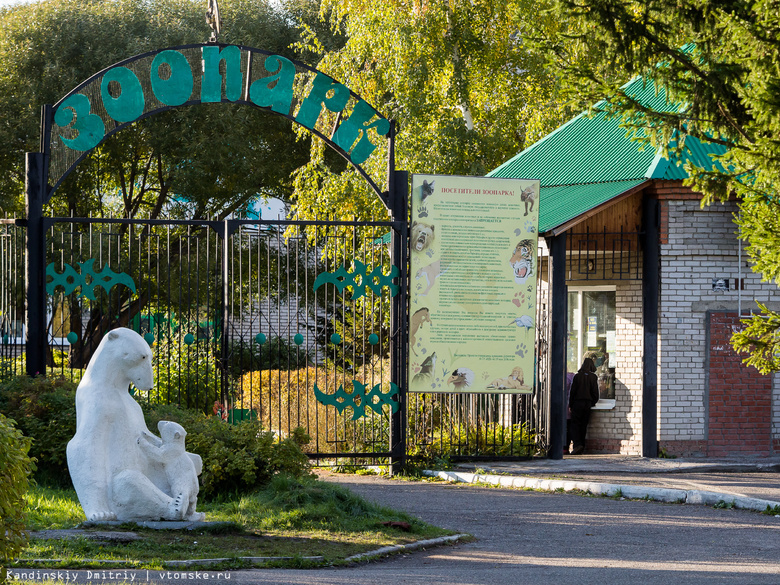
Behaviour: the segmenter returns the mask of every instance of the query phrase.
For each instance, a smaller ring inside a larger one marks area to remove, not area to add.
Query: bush
[[[30,455],[37,460],[36,479],[43,484],[64,487],[72,487],[67,465],[66,446],[76,433],[75,383],[57,378],[51,378],[20,376],[0,384],[0,413],[15,420],[19,430],[32,440]]]
[[[224,495],[252,491],[266,484],[277,474],[286,474],[296,477],[302,477],[310,474],[308,458],[300,448],[311,440],[302,429],[296,429],[289,437],[277,441],[273,432],[263,430],[258,421],[245,421],[235,425],[226,424],[218,417],[208,417],[197,411],[185,410],[173,405],[152,405],[144,404],[147,427],[152,430],[157,428],[157,423],[161,420],[175,421],[183,426],[187,432],[186,447],[188,451],[200,455],[203,461],[200,496],[208,500]]]
[[[32,440],[23,436],[21,432],[14,427],[13,422],[0,414],[0,583],[5,583],[7,562],[20,553],[26,543],[24,504],[24,496],[28,488],[29,476],[35,466],[28,454]]]
[[[314,384],[324,393],[333,395],[340,386],[348,393],[354,392],[353,379],[365,384],[370,388],[380,380],[381,368],[364,367],[353,373],[337,373],[331,368],[310,366],[296,370],[268,370],[249,372],[240,379],[237,391],[236,405],[246,409],[251,408],[268,428],[282,435],[288,434],[297,427],[303,427],[313,439],[312,449],[322,453],[345,451],[367,452],[389,450],[389,407],[385,406],[381,415],[371,409],[365,408],[366,415],[353,422],[353,408],[348,407],[338,414],[334,406],[324,404],[318,401],[314,393]],[[382,387],[384,393],[389,391],[389,383],[385,380]]]
[[[214,402],[220,400],[221,371],[214,353],[214,346],[207,340],[199,340],[189,345],[184,342],[184,336],[159,338],[152,348],[155,367],[155,385],[147,394],[148,401],[166,404],[178,404],[184,408],[198,409],[205,413],[210,412]]]
[[[250,371],[261,370],[292,369],[305,366],[309,361],[310,357],[305,349],[295,345],[290,341],[274,335],[268,339],[262,344],[258,344],[255,340],[235,342],[231,343],[229,351],[229,373],[234,378],[238,378]]]

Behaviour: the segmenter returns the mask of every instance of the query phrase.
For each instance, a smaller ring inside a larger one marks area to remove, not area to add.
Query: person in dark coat
[[[572,454],[580,454],[584,452],[587,427],[590,419],[591,409],[599,400],[598,378],[595,373],[596,368],[592,358],[585,358],[581,367],[573,379],[569,396],[569,407],[571,411],[571,430],[573,446]]]

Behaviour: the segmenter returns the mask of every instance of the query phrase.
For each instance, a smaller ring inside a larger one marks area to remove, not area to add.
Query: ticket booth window
[[[615,393],[616,296],[615,287],[568,287],[568,331],[567,354],[567,372],[577,372],[585,357],[593,358],[599,379],[600,400],[604,400],[603,406],[607,406],[609,401],[614,401]]]

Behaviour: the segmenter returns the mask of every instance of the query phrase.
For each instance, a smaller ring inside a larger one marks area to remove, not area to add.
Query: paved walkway
[[[565,457],[561,460],[542,459],[516,462],[485,462],[458,465],[453,471],[463,473],[476,473],[481,477],[488,474],[528,479],[600,483],[615,486],[639,486],[647,488],[652,498],[653,490],[677,490],[706,492],[741,498],[751,498],[780,504],[780,457],[759,458],[755,457],[727,458],[650,459],[641,457],[617,455],[580,455]]]
[[[385,585],[389,583],[439,585],[494,585],[499,582],[520,585],[600,585],[606,583],[697,585],[724,583],[731,585],[778,585],[780,569],[780,517],[701,505],[689,506],[528,491],[496,489],[432,482],[393,481],[383,477],[320,473],[323,480],[338,483],[379,504],[406,511],[430,523],[476,537],[472,542],[398,554],[373,563],[358,563],[350,567],[313,570],[256,569],[218,573],[211,571],[64,571],[61,580],[94,584],[125,581],[185,585],[199,579],[248,585]],[[654,460],[617,456],[577,456],[558,461],[543,460],[514,463],[479,463],[481,470],[505,473],[500,477],[558,481],[580,479],[642,487],[688,488],[693,484],[706,490],[729,490],[744,496],[780,498],[778,460]],[[34,582],[46,577],[42,570],[30,576],[25,577]],[[476,471],[473,464],[457,471],[464,474]]]

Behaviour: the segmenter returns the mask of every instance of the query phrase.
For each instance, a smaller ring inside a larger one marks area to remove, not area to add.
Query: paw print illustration
[[[535,228],[533,222],[529,220],[527,220],[524,226],[526,232],[531,233],[535,233]]]
[[[520,236],[522,233],[523,235],[523,230],[519,228],[518,228],[514,230],[515,237],[516,236]]]
[[[519,308],[521,307],[526,300],[526,294],[523,292],[517,292],[512,300],[512,303]]]
[[[517,346],[517,351],[515,352],[520,358],[524,358],[528,350],[526,343],[522,343]]]

